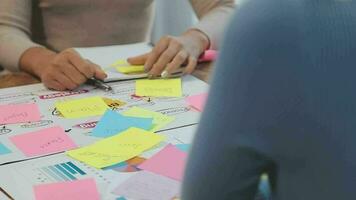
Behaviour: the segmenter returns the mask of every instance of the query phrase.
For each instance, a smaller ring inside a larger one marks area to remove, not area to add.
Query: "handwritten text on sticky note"
[[[38,106],[35,104],[19,104],[17,105],[0,105],[0,124],[11,124],[15,123],[32,122],[39,121],[40,119],[40,112]]]
[[[143,96],[162,97],[181,97],[182,95],[182,89],[181,80],[180,78],[176,78],[174,79],[164,79],[150,80],[146,79],[142,80],[137,80],[136,83],[136,90],[135,94],[139,96]]]
[[[179,194],[180,184],[179,182],[169,178],[145,171],[141,171],[131,177],[123,183],[118,186],[113,192],[114,194],[127,197],[127,198],[134,199],[159,200],[170,199]]]
[[[164,138],[164,136],[145,131],[141,129],[135,128],[131,128],[117,135],[104,139],[89,146],[84,147],[79,149],[68,151],[67,154],[73,158],[86,163],[94,167],[98,168],[102,168],[106,167],[125,161],[134,157],[140,154],[144,151],[156,145],[161,142]]]
[[[104,114],[104,113],[108,107],[101,97],[87,97],[89,98],[85,98],[72,100],[62,102],[58,102],[56,103],[56,107],[61,114],[66,118],[77,118],[95,116]]]
[[[54,183],[39,185],[34,185],[34,191],[36,200],[78,200],[82,199],[89,200],[98,200],[100,199],[96,184],[94,179],[84,179],[82,180],[71,181],[65,182]]]
[[[64,151],[70,149],[76,148],[75,144],[72,140],[64,131],[61,127],[51,127],[53,128],[48,128],[33,132],[23,134],[10,137],[10,140],[27,156],[36,156],[49,154]]]

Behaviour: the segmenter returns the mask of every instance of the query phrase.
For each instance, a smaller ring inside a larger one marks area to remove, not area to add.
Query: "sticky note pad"
[[[113,192],[114,194],[123,196],[130,199],[134,199],[157,200],[165,200],[172,199],[179,194],[180,186],[179,182],[166,177],[162,176],[149,172],[145,171],[141,171],[131,177],[114,189]]]
[[[132,65],[130,66],[122,66],[116,67],[116,70],[119,72],[126,74],[139,73],[143,73],[145,72],[144,67],[143,65]]]
[[[204,93],[202,94],[190,96],[186,98],[186,102],[193,107],[199,111],[202,112],[206,101],[207,99],[208,94],[206,93]]]
[[[134,117],[153,118],[153,127],[149,130],[153,132],[154,132],[159,130],[165,126],[173,121],[174,121],[175,118],[174,117],[162,114],[161,113],[152,111],[138,107],[132,107],[132,108],[124,112],[123,115],[128,116]]]
[[[93,144],[79,149],[71,150],[66,153],[73,158],[78,160],[84,162],[89,165],[98,168],[102,168],[110,166],[125,161],[134,157],[140,154],[144,151],[151,148],[161,142],[164,138],[164,136],[146,131],[141,129],[135,128],[129,128],[129,129],[121,133],[111,137],[109,137]]]
[[[61,127],[52,127],[37,131],[23,134],[10,137],[9,139],[27,156],[36,156],[43,155],[60,152],[65,150],[72,149],[77,147],[70,137],[67,135]]]
[[[77,118],[95,116],[102,115],[108,108],[107,104],[105,103],[101,97],[87,97],[89,98],[85,98],[72,100],[61,102],[57,102],[55,105],[58,111],[66,118]]]
[[[34,191],[36,200],[82,200],[100,200],[99,194],[94,179],[84,179],[82,180],[70,181],[66,182],[52,183],[48,184],[36,185],[33,187]]]
[[[107,137],[112,136],[121,132],[131,127],[135,127],[147,130],[151,129],[153,125],[153,119],[151,118],[146,118],[130,117],[124,116],[116,112],[111,110],[107,110],[94,129],[91,135],[97,137]]]
[[[181,80],[180,78],[176,78],[174,79],[161,79],[151,80],[147,79],[139,80],[136,81],[136,90],[135,94],[139,96],[163,97],[181,97],[182,95],[182,89]]]
[[[141,169],[153,172],[154,173],[169,177],[179,181],[182,180],[183,175],[185,166],[185,162],[187,155],[186,153],[180,150],[176,147],[170,144],[169,144],[162,150],[149,159],[144,162],[144,163],[138,166]]]
[[[0,105],[0,124],[10,124],[28,122],[32,122],[39,121],[40,119],[40,112],[38,107],[36,104],[30,103],[32,104],[27,104],[7,105]]]
[[[0,155],[3,155],[11,153],[12,151],[7,148],[6,146],[1,143],[0,144]]]

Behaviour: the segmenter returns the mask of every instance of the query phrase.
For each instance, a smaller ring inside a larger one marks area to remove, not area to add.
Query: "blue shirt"
[[[271,183],[273,200],[329,200],[356,199],[356,1],[350,0],[247,0],[238,9],[229,27],[212,82],[209,98],[189,157],[183,184],[182,200],[222,200],[226,199],[237,200],[252,199],[255,195],[261,174],[268,173]]]

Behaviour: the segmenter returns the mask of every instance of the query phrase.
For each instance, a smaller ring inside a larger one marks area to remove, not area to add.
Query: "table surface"
[[[13,73],[12,73],[0,76],[0,88],[5,88],[19,86],[40,83],[40,80],[34,77],[27,73],[23,72],[15,72]],[[208,82],[213,66],[213,63],[203,63],[198,65],[196,69],[193,73],[194,76],[206,82]]]

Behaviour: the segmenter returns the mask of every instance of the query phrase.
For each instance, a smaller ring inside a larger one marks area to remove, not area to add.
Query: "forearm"
[[[55,57],[56,53],[52,51],[42,47],[34,47],[27,49],[22,55],[20,59],[19,64],[20,69],[36,76],[39,77],[41,73],[46,66],[49,66],[51,60]]]
[[[206,35],[209,39],[210,45],[209,43],[209,48],[214,49],[218,48],[226,26],[230,19],[235,9],[235,4],[233,0],[213,1],[214,0],[209,1],[203,0],[205,1],[199,0],[191,0],[194,9],[199,19],[199,23],[191,28],[199,30]]]
[[[198,29],[190,29],[186,31],[186,32],[182,34],[182,36],[188,38],[186,39],[190,40],[191,44],[194,44],[199,52],[199,53],[203,53],[205,50],[209,48],[210,44],[210,40],[208,36],[203,32]]]

